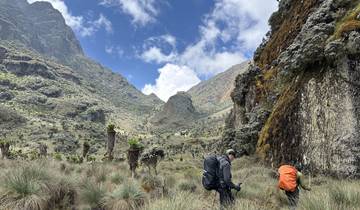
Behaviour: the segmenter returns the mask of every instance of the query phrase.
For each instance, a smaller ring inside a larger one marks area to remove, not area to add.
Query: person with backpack
[[[297,165],[293,166],[289,164],[283,164],[278,168],[279,180],[278,187],[282,190],[284,190],[289,202],[289,206],[291,210],[297,209],[296,208],[298,203],[299,197],[299,187],[303,188],[304,190],[311,191],[311,188],[305,184],[304,177],[305,176],[301,173],[302,167],[300,164],[295,164]]]
[[[235,200],[232,194],[231,189],[235,189],[239,192],[241,189],[240,184],[236,185],[232,182],[231,167],[231,163],[236,157],[236,152],[232,149],[227,150],[225,155],[219,157],[214,155],[209,157],[205,158],[204,165],[204,172],[202,181],[205,189],[210,190],[215,190],[219,193],[220,199],[220,208],[223,209],[229,207],[234,204]]]

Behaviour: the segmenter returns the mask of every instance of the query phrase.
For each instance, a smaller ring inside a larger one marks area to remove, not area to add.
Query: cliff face
[[[284,161],[297,161],[303,163],[307,169],[314,172],[331,174],[337,176],[356,177],[360,176],[360,82],[360,1],[350,1],[328,0],[317,1],[311,0],[300,1],[290,0],[281,0],[279,10],[271,17],[270,22],[272,30],[269,34],[268,38],[258,49],[255,54],[253,66],[249,68],[246,80],[244,75],[238,78],[233,93],[234,109],[227,122],[227,132],[224,136],[224,146],[230,146],[234,145],[241,150],[255,151],[261,157],[275,166]],[[244,148],[244,133],[251,136],[247,141],[251,149]]]
[[[79,43],[70,27],[66,25],[61,13],[53,8],[50,3],[44,2],[36,2],[32,4],[28,4],[26,0],[0,0],[0,38],[3,40],[17,41],[24,44],[27,48],[31,48],[42,54],[62,60],[69,58],[75,55],[83,55],[83,51]]]

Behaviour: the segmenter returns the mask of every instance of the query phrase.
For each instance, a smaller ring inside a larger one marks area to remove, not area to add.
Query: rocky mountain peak
[[[35,2],[30,4],[25,0],[17,1],[1,0],[0,3],[0,38],[3,40],[7,40],[12,41],[17,40],[19,44],[23,44],[26,48],[30,48],[48,57],[51,57],[61,61],[76,55],[83,55],[83,52],[79,42],[71,28],[66,25],[65,21],[60,12],[53,8],[51,4],[47,2]]]
[[[169,98],[167,102],[163,106],[160,112],[156,113],[150,120],[151,123],[155,130],[176,130],[182,127],[189,126],[193,121],[199,117],[199,114],[193,105],[191,97],[188,93],[184,92],[178,92],[177,94]]]

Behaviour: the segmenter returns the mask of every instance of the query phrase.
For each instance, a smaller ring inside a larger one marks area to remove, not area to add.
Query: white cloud
[[[87,22],[86,27],[84,26],[78,30],[77,30],[80,34],[82,36],[91,36],[102,28],[104,28],[105,29],[107,33],[113,33],[112,23],[102,14],[100,14],[99,18],[96,20]]]
[[[199,31],[200,35],[197,41],[187,46],[184,51],[180,52],[174,46],[171,52],[164,53],[163,44],[155,43],[146,44],[143,52],[140,57],[146,62],[165,63],[169,62],[179,65],[185,65],[194,70],[197,75],[209,77],[221,72],[236,64],[243,62],[247,59],[245,55],[254,51],[261,42],[266,33],[269,29],[268,24],[268,20],[270,16],[277,8],[277,1],[273,0],[268,1],[260,0],[215,0],[215,5],[213,10],[208,14],[204,16],[203,23],[199,27]]]
[[[151,47],[151,48],[141,54],[141,58],[145,61],[147,62],[151,62],[162,63],[169,62],[173,61],[176,56],[176,54],[172,52],[171,53],[167,55],[163,53],[161,49],[157,47]]]
[[[167,62],[174,62],[177,56],[178,56],[176,50],[176,45],[177,41],[175,37],[169,34],[164,34],[166,35],[151,37],[144,41],[143,47],[144,51],[139,55],[137,56],[146,62],[154,62],[159,64]],[[164,51],[165,48],[169,49],[169,53],[167,55]]]
[[[112,46],[113,45],[109,46],[105,46],[105,52],[110,55],[115,55],[119,57],[123,57],[124,53],[123,49],[121,47],[117,46]]]
[[[109,6],[115,6],[119,7],[122,11],[122,12],[131,16],[132,18],[132,22],[137,25],[144,26],[149,23],[154,22],[156,21],[155,17],[157,16],[159,12],[157,8],[155,6],[155,0],[101,0],[100,5]]]
[[[148,95],[152,93],[156,94],[158,97],[164,101],[167,101],[171,96],[175,94],[179,91],[187,91],[192,87],[200,82],[200,80],[197,76],[193,70],[186,66],[182,66],[171,64],[167,64],[158,70],[160,74],[156,81],[154,85],[150,84],[146,84],[142,90],[143,93]]]
[[[30,4],[38,1],[42,1],[51,3],[53,7],[61,13],[64,18],[67,25],[71,27],[74,31],[78,32],[81,36],[90,36],[92,35],[103,27],[108,33],[112,33],[112,31],[113,31],[111,22],[102,14],[100,14],[99,19],[95,20],[87,20],[82,16],[76,16],[72,15],[67,6],[64,2],[63,0],[27,0]]]

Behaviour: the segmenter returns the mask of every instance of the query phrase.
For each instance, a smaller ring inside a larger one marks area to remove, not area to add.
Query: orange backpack
[[[280,176],[278,185],[280,189],[287,191],[293,192],[296,190],[297,184],[297,170],[295,167],[288,165],[282,165],[278,170]]]

